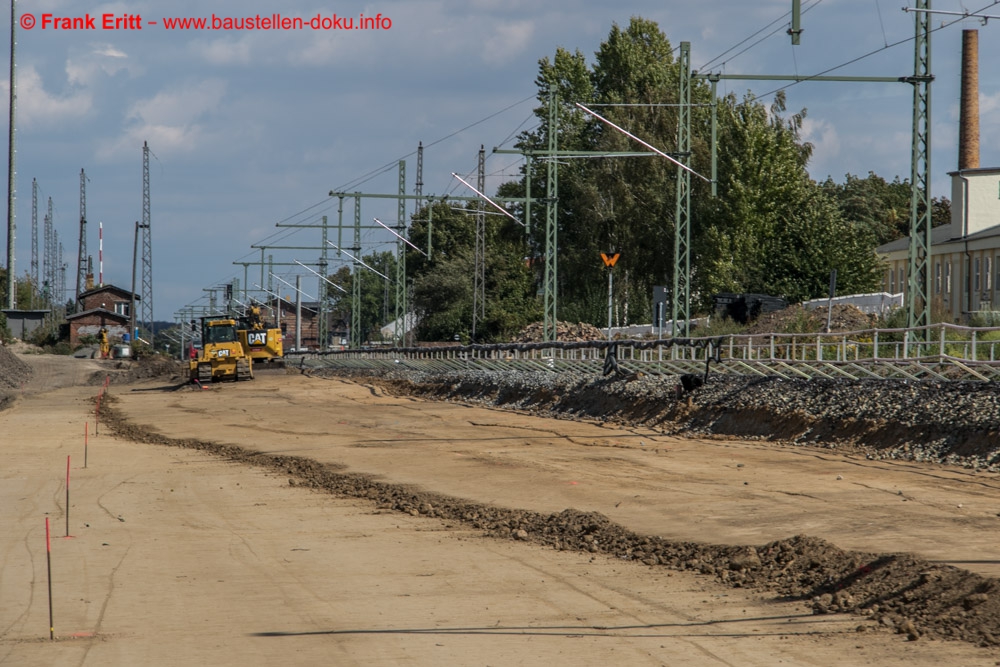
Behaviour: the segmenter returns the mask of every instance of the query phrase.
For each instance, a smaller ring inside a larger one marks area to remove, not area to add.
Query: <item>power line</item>
[[[735,58],[758,45],[783,29],[786,24],[784,20],[792,13],[789,11],[746,38],[742,40],[719,55],[705,63],[698,70],[703,71],[712,66],[732,51],[736,49],[763,32],[778,23],[782,24],[775,29],[763,37],[732,56],[729,60]],[[802,13],[803,15],[817,6],[824,0],[816,0],[813,4],[803,9]],[[724,65],[729,61],[724,61],[720,64]]]
[[[822,76],[870,57],[887,50],[906,43],[914,41],[915,37],[910,36],[897,41],[864,54],[840,64],[821,71],[806,78],[800,81],[791,82],[760,95],[755,95],[754,99],[764,98],[784,90],[801,83],[807,82],[810,78]],[[933,28],[928,32],[933,33],[945,29],[968,18],[964,15],[949,22],[943,23],[938,28]],[[971,13],[979,13],[996,5],[1000,4],[1000,0],[993,0],[995,1]]]
[[[341,192],[357,187],[379,175],[397,167],[399,162],[417,154],[414,150],[366,173],[349,182],[334,189]],[[424,145],[424,148],[428,148],[454,137],[461,133],[485,122],[511,109],[535,98],[534,93],[497,111],[436,140]]]

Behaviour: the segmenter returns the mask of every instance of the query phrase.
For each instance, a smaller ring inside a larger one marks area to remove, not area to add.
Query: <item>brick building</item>
[[[97,336],[101,328],[106,328],[111,342],[120,341],[129,331],[133,296],[130,292],[112,285],[104,285],[84,291],[80,296],[81,310],[66,317],[70,330],[70,345],[74,347],[79,345],[81,336]],[[133,300],[138,301],[140,296],[135,295]]]

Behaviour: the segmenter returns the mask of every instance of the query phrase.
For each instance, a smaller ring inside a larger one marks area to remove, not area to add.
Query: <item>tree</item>
[[[838,184],[828,178],[822,185],[823,190],[835,199],[845,219],[871,230],[877,246],[909,234],[910,218],[911,188],[908,180],[902,180],[897,176],[891,183],[870,171],[866,179],[847,173],[844,184]],[[932,227],[950,223],[950,200],[943,198],[932,198]]]
[[[422,340],[453,340],[456,336],[467,342],[471,339],[473,299],[471,276],[474,272],[475,214],[474,204],[464,209],[454,210],[442,202],[423,208],[414,219],[410,232],[410,240],[419,247],[428,248],[428,235],[432,250],[430,259],[412,249],[406,261],[413,274],[413,305],[418,318],[418,337]],[[508,340],[511,335],[540,315],[531,268],[523,261],[528,247],[521,228],[508,219],[487,214],[484,262],[485,317],[477,323],[477,342],[496,342]]]
[[[351,310],[353,306],[353,286],[356,279],[361,282],[360,327],[360,341],[382,341],[380,329],[393,320],[395,312],[395,289],[390,282],[396,271],[396,260],[393,252],[387,251],[366,255],[361,258],[371,269],[358,265],[356,273],[346,264],[327,278],[345,289],[345,293],[335,289],[330,295],[331,312],[333,319],[341,319],[347,322],[352,322]],[[378,273],[391,278],[387,280]]]
[[[762,291],[797,299],[815,296],[827,284],[830,269],[837,267],[843,289],[872,289],[877,283],[878,262],[873,250],[877,238],[861,221],[846,220],[828,194],[809,178],[806,168],[813,148],[801,140],[799,132],[805,111],[785,117],[784,98],[780,93],[770,109],[751,97],[738,100],[734,94],[718,100],[718,197],[711,197],[707,183],[692,179],[692,293],[697,307],[709,308],[712,294],[724,291]],[[650,321],[652,285],[672,284],[677,166],[662,158],[614,158],[573,161],[559,166],[558,230],[559,300],[560,316],[602,324],[606,315],[606,274],[598,256],[602,251],[622,253],[616,269],[617,298],[635,317]],[[558,50],[554,61],[540,60],[539,100],[543,102],[552,87],[560,92],[559,148],[611,151],[643,151],[635,142],[589,116],[582,118],[571,102],[591,100],[601,114],[662,150],[676,149],[679,70],[671,45],[655,23],[634,17],[625,29],[615,25],[595,55],[588,77],[582,75],[587,66],[581,55]],[[692,167],[701,174],[710,171],[710,89],[697,79],[692,82]],[[538,107],[541,129],[521,135],[519,145],[528,150],[546,146],[546,108]],[[535,253],[541,254],[542,225],[539,205],[534,222]],[[533,191],[539,192],[545,181],[540,169],[531,166]]]
[[[864,222],[852,223],[843,218],[833,198],[808,177],[806,168],[812,147],[800,141],[799,134],[805,111],[784,118],[784,99],[780,93],[769,111],[749,96],[738,104],[731,94],[721,105],[719,163],[719,196],[709,202],[700,217],[704,232],[699,238],[699,273],[697,282],[703,295],[721,292],[759,292],[783,296],[794,302],[823,295],[832,269],[838,269],[838,282],[843,292],[870,291],[878,284],[880,265],[874,252],[875,234]]]

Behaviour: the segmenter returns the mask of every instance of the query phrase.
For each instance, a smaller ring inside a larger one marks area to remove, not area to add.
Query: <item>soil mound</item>
[[[597,340],[603,340],[607,338],[607,334],[591,324],[562,322],[556,321],[556,332],[557,340],[562,341],[577,342]],[[528,325],[512,339],[513,343],[544,342],[544,322],[536,322]]]
[[[848,332],[868,329],[874,327],[874,319],[853,305],[847,304],[835,304],[831,311],[825,307],[808,310],[799,305],[794,305],[783,310],[765,313],[749,326],[744,333],[750,334],[773,333],[804,333],[825,331],[829,314],[831,332]]]
[[[96,372],[91,376],[89,384],[94,385],[102,384],[110,377],[109,383],[117,385],[130,384],[160,378],[166,380],[179,381],[186,378],[187,369],[181,362],[160,354],[156,354],[136,360],[124,360],[117,362],[114,368]]]
[[[0,345],[0,389],[8,388],[13,389],[19,388],[30,379],[32,372],[30,366],[14,355],[7,347]]]

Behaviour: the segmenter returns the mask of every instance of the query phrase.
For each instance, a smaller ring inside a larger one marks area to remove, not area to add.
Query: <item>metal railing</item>
[[[977,328],[946,324],[937,324],[915,329],[873,329],[842,333],[764,334],[737,334],[715,337],[680,339],[534,343],[461,346],[434,346],[410,348],[379,348],[335,351],[305,356],[303,366],[349,369],[412,368],[436,373],[463,369],[603,372],[610,349],[620,371],[672,375],[704,372],[709,363],[713,371],[732,374],[800,378],[885,378],[993,381],[1000,378],[1000,327]]]

